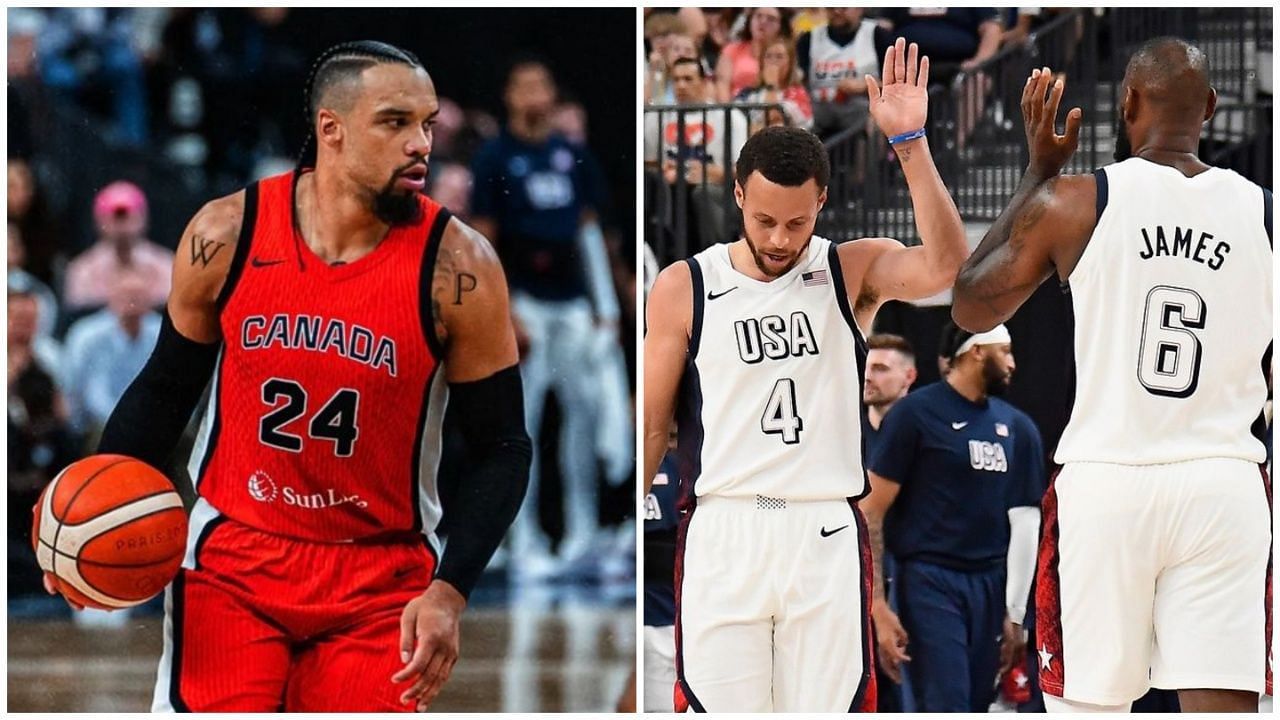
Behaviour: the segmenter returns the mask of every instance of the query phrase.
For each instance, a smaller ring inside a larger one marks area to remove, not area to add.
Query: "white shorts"
[[[1228,689],[1261,692],[1270,690],[1270,565],[1271,531],[1269,483],[1257,464],[1235,459],[1207,459],[1165,465],[1131,466],[1096,463],[1069,463],[1057,475],[1043,501],[1044,526],[1038,563],[1036,625],[1041,687],[1046,693],[1072,701],[1102,705],[1124,704],[1140,697],[1151,687],[1166,689]]]
[[[674,703],[675,673],[675,639],[674,626],[646,626],[644,628],[644,692],[642,712],[649,713],[675,713]]]
[[[684,519],[678,538],[676,586],[676,640],[679,687],[678,712],[685,703],[697,711],[774,712],[847,712],[875,706],[875,692],[871,661],[869,552],[863,516],[846,501],[797,502],[760,498],[742,498],[702,497]]]

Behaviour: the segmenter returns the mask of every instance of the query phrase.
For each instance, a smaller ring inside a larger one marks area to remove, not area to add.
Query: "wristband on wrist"
[[[888,138],[889,145],[893,145],[925,137],[926,135],[926,131],[924,127],[917,130],[892,136]]]

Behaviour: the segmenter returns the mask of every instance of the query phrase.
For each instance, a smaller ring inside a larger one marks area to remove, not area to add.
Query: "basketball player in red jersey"
[[[441,689],[459,653],[458,619],[469,593],[518,510],[527,484],[530,444],[524,429],[521,386],[504,273],[488,241],[422,194],[438,104],[432,81],[414,55],[386,44],[366,41],[336,46],[319,57],[307,87],[315,143],[315,166],[269,178],[205,205],[189,223],[179,246],[166,318],[153,356],[119,403],[104,432],[99,451],[131,455],[163,468],[211,373],[215,381],[191,464],[197,495],[186,559],[166,598],[165,642],[152,710],[249,711],[423,711]],[[448,507],[456,528],[442,557],[434,532],[443,511],[436,484],[445,402],[454,402],[475,462]]]

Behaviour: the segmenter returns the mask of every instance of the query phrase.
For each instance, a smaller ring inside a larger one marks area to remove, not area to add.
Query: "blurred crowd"
[[[916,43],[931,62],[930,85],[946,85],[960,72],[975,69],[1007,45],[1026,43],[1032,32],[1063,10],[1050,8],[685,8],[673,9],[644,8],[645,103],[653,104],[738,103],[778,103],[779,110],[758,116],[756,126],[787,124],[808,128],[825,137],[862,124],[868,119],[865,76],[879,77],[884,50],[899,36]],[[700,80],[681,97],[674,67],[683,58],[695,60]]]
[[[10,596],[39,592],[40,579],[30,548],[31,508],[43,486],[65,465],[92,452],[104,422],[154,346],[181,226],[200,204],[259,178],[291,169],[307,128],[301,97],[312,54],[294,24],[298,16],[320,11],[282,9],[23,8],[8,10],[8,374]],[[582,560],[613,557],[612,572],[625,574],[635,546],[631,522],[601,529],[601,488],[630,476],[633,457],[630,327],[634,316],[634,268],[608,213],[609,199],[597,177],[579,179],[596,194],[579,197],[595,231],[592,243],[571,249],[561,260],[575,265],[570,275],[587,277],[568,292],[585,307],[587,359],[576,366],[545,368],[541,391],[555,394],[559,425],[586,437],[556,437],[540,411],[529,422],[541,454],[559,449],[542,475],[557,478],[563,465],[576,468],[561,491],[567,517],[550,522],[566,527],[572,554],[547,563],[542,577],[584,572]],[[573,172],[599,171],[587,148],[588,119],[581,103],[562,101],[551,66],[531,58],[505,78],[506,123],[493,113],[440,98],[427,192],[460,218],[498,230],[511,216],[493,203],[490,180],[507,172],[486,162],[516,123],[534,130],[524,141],[536,146],[553,140],[574,154]],[[557,330],[516,317],[524,362],[560,340]],[[535,493],[525,530],[550,553]],[[522,285],[521,269],[511,265],[520,248],[498,244],[514,290]],[[117,173],[100,181],[77,173],[88,157],[110,159],[93,165]],[[169,469],[181,492],[187,492],[180,456]],[[558,383],[562,376],[574,376],[572,388]]]

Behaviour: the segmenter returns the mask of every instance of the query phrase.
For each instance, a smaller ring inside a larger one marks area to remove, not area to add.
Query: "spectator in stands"
[[[757,85],[740,92],[733,100],[739,103],[770,103],[780,105],[781,110],[774,108],[761,112],[755,111],[751,113],[753,133],[764,126],[787,125],[810,129],[813,123],[813,112],[809,93],[800,80],[796,68],[795,49],[790,40],[780,38],[764,45],[759,59],[760,75]]]
[[[645,76],[644,90],[646,103],[655,97],[657,102],[667,102],[662,99],[669,91],[670,81],[667,73],[670,62],[670,46],[674,38],[685,34],[684,23],[673,13],[652,13],[646,17],[644,25],[644,36],[648,46],[647,69]]]
[[[737,8],[703,8],[703,14],[706,31],[700,46],[701,55],[712,68],[718,67],[719,59],[725,47],[733,43],[735,20],[739,17],[741,10]],[[715,97],[714,93],[708,97]]]
[[[521,366],[526,402],[526,420],[531,438],[539,438],[547,394],[554,388],[562,413],[559,466],[564,483],[565,531],[557,557],[551,557],[549,540],[539,524],[538,507],[541,449],[535,440],[530,487],[510,534],[513,574],[533,579],[567,572],[587,557],[595,540],[598,523],[596,464],[592,444],[595,410],[594,373],[586,366],[596,325],[604,321],[591,301],[586,260],[579,248],[585,242],[604,244],[596,219],[604,200],[597,167],[585,148],[574,145],[554,131],[552,122],[557,90],[549,67],[540,60],[525,58],[511,66],[504,94],[509,120],[500,135],[482,148],[473,161],[472,226],[495,243],[511,284],[511,301],[518,331],[525,334],[528,347]]]
[[[869,103],[866,92],[865,75],[879,77],[880,64],[875,41],[876,23],[863,17],[863,8],[829,8],[828,23],[800,36],[796,44],[797,66],[813,100],[814,132],[825,138],[847,128],[863,128],[869,115]]]
[[[895,8],[885,8],[882,19],[891,26],[892,33],[886,34],[883,46],[876,49],[881,58],[891,39],[900,36],[919,45],[920,54],[930,57],[930,85],[948,85],[961,71],[969,75],[961,94],[961,105],[957,114],[957,145],[962,148],[981,114],[990,83],[987,78],[971,73],[999,50],[1003,30],[996,8],[961,7],[941,8]]]
[[[45,17],[42,11],[34,8],[9,8],[7,12],[8,56],[7,70],[8,88],[7,126],[8,130],[7,148],[9,157],[30,157],[39,143],[37,137],[41,128],[32,127],[43,109],[45,97],[37,66],[37,39],[44,25]]]
[[[897,335],[882,333],[867,337],[866,372],[863,393],[862,431],[865,457],[870,458],[875,451],[884,417],[895,404],[907,395],[917,376],[913,346],[904,338]],[[902,698],[881,664],[877,662],[877,712],[902,712]],[[891,555],[885,553],[882,571],[887,596],[896,613],[897,605],[894,589],[896,571]]]
[[[759,59],[765,46],[780,37],[790,39],[792,35],[789,23],[792,11],[786,8],[748,8],[746,15],[746,23],[737,41],[726,46],[721,53],[716,66],[716,101],[728,102],[741,91],[756,84],[760,75]]]
[[[458,103],[448,98],[442,96],[438,98],[439,106],[433,133],[432,152],[432,161],[445,160],[466,163],[471,159],[459,157],[459,149],[455,141],[466,125],[466,117],[465,112]]]
[[[148,100],[141,56],[134,44],[134,25],[136,9],[81,7],[48,9],[49,21],[45,23],[38,39],[38,59],[44,84],[83,109],[92,110],[103,107],[111,119],[107,139],[130,147],[142,147],[148,139]]]
[[[587,146],[587,115],[585,109],[580,102],[563,100],[555,106],[552,117],[552,125],[556,131],[572,144],[582,147]]]
[[[882,20],[889,22],[892,38],[903,37],[919,45],[920,53],[930,58],[930,84],[947,84],[961,70],[971,70],[994,55],[998,51],[1003,30],[996,8],[893,8],[884,8]],[[888,42],[883,48],[877,48],[881,58]]]
[[[1007,7],[1000,10],[1003,15],[1002,20],[1002,31],[1000,41],[1000,48],[1009,45],[1022,45],[1027,43],[1034,25],[1042,24],[1042,8],[1036,7]]]
[[[169,250],[144,238],[148,223],[147,199],[139,187],[127,181],[116,181],[100,191],[94,200],[94,216],[99,235],[98,241],[74,259],[68,267],[64,298],[68,309],[74,312],[104,306],[107,302],[116,277],[124,268],[132,268],[140,273],[147,287],[145,303],[150,307],[159,307],[164,303],[169,292],[174,254]],[[190,259],[194,262],[207,262],[217,251],[230,252],[219,244],[212,243]]]
[[[829,22],[829,8],[805,8],[796,8],[789,24],[793,35],[798,36],[803,33],[807,33]]]
[[[17,225],[24,248],[23,268],[45,284],[53,288],[56,274],[64,260],[65,245],[63,237],[29,163],[21,158],[9,158],[7,169],[7,194],[8,221]]]
[[[428,194],[434,200],[450,210],[454,215],[465,221],[470,217],[470,194],[472,190],[472,175],[470,170],[464,165],[454,163],[432,162],[430,175],[431,185]]]
[[[702,64],[705,77],[704,83],[709,85],[705,96],[710,97],[714,85],[708,65],[702,58],[692,37],[685,34],[673,34],[667,40],[664,64],[660,82],[658,73],[646,73],[645,97],[646,103],[671,104],[676,102],[673,83],[671,79],[671,68],[674,62],[682,58],[696,58]]]
[[[145,363],[154,348],[162,317],[150,306],[148,282],[143,274],[133,269],[124,269],[113,278],[108,307],[77,321],[68,332],[66,347],[66,392],[74,427],[90,439],[89,446],[96,446],[96,437],[118,401]]]
[[[49,287],[24,269],[25,259],[25,249],[20,230],[17,224],[11,220],[8,224],[8,247],[7,266],[8,284],[12,287],[16,284],[26,288],[36,297],[39,307],[39,319],[37,335],[41,337],[51,337],[57,325],[58,306],[56,297]]]
[[[164,26],[156,73],[159,83],[169,94],[165,131],[184,140],[170,145],[171,156],[181,164],[199,167],[216,188],[237,185],[264,155],[293,153],[292,138],[301,137],[307,130],[302,114],[296,111],[296,100],[279,88],[301,86],[307,70],[307,55],[289,9],[283,8],[182,8],[171,11]],[[250,106],[254,112],[224,114],[220,108]]]
[[[7,306],[8,410],[8,461],[9,595],[41,592],[41,575],[30,547],[32,520],[31,508],[45,485],[62,468],[75,459],[74,444],[67,420],[67,410],[56,379],[56,369],[46,366],[35,347],[39,311],[36,297],[26,289],[9,285]]]
[[[651,169],[660,170],[666,188],[678,188],[677,178],[682,173],[690,196],[687,206],[692,209],[688,230],[690,250],[728,239],[725,230],[726,178],[731,176],[734,162],[749,133],[747,118],[737,109],[705,109],[706,101],[703,68],[695,58],[682,58],[673,65],[672,74],[677,102],[682,108],[678,113],[645,113],[645,162]],[[678,143],[681,115],[684,122],[684,149]],[[729,156],[724,156],[727,137]],[[674,202],[662,201],[669,207],[675,207]]]

